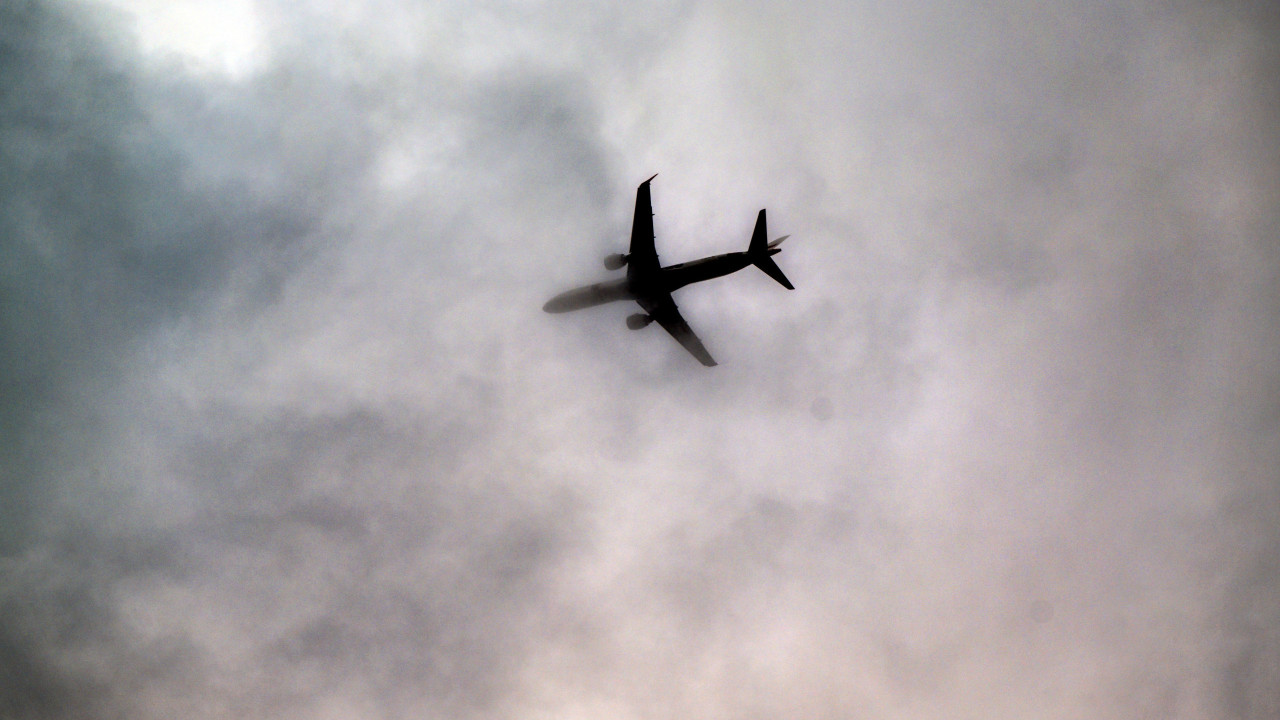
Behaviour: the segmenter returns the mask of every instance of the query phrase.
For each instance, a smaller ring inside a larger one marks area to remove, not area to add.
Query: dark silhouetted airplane
[[[620,300],[635,300],[645,312],[631,315],[626,320],[628,328],[635,330],[645,327],[655,320],[706,367],[716,363],[680,314],[670,293],[686,285],[723,276],[753,264],[788,289],[795,289],[771,257],[780,251],[778,245],[789,236],[784,236],[766,244],[766,217],[764,209],[760,210],[747,251],[717,255],[662,268],[656,253],[650,192],[650,183],[656,174],[638,187],[629,254],[611,254],[604,259],[605,269],[614,270],[627,266],[626,278],[586,286],[559,294],[544,305],[543,310],[550,313],[566,312]]]

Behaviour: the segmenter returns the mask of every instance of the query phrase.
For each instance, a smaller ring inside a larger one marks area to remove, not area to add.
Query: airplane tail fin
[[[789,236],[783,236],[771,242],[767,242],[766,212],[763,208],[759,213],[748,250],[748,255],[754,265],[788,289],[795,289],[771,256],[781,251],[778,245]]]

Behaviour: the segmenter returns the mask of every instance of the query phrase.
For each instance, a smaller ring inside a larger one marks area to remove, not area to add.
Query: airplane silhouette
[[[783,236],[766,245],[766,216],[764,208],[760,210],[747,251],[717,255],[665,267],[661,266],[656,253],[650,192],[650,183],[656,174],[638,186],[629,253],[608,255],[604,260],[605,269],[614,270],[627,266],[627,276],[622,279],[598,283],[561,293],[546,303],[542,310],[551,313],[566,312],[620,300],[635,300],[645,312],[631,315],[626,320],[628,328],[638,330],[656,321],[706,367],[717,364],[680,314],[671,296],[671,292],[692,283],[721,277],[753,264],[788,289],[795,289],[771,257],[780,251],[779,244],[789,236]]]

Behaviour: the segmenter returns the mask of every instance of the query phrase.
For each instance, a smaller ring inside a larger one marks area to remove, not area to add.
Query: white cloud
[[[197,0],[103,0],[108,4],[123,10],[131,16],[141,49],[144,53],[178,58],[197,70],[214,71],[236,78],[242,78],[264,67],[269,60],[269,46],[253,0],[226,0],[214,3]]]

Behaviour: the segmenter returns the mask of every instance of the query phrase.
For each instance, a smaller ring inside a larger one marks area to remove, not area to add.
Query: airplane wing
[[[660,267],[656,252],[650,190],[650,183],[656,174],[638,186],[628,261],[628,277],[651,275],[656,273]]]
[[[657,299],[643,298],[637,300],[641,307],[684,347],[705,366],[713,366],[717,364],[681,315],[669,293]]]

